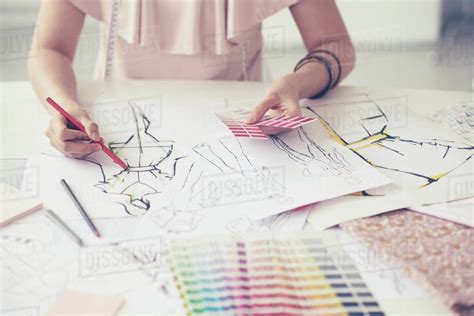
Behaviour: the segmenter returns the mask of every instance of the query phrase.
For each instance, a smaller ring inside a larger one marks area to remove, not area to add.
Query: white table
[[[199,104],[225,101],[232,105],[250,106],[261,98],[268,87],[266,83],[248,82],[208,81],[184,81],[161,80],[157,81],[116,81],[112,82],[94,81],[83,81],[78,84],[81,102],[89,103],[115,99],[155,96],[161,96],[166,98],[176,96],[189,98],[190,105],[198,109]],[[41,117],[47,115],[40,105],[29,82],[10,82],[0,84],[1,113],[0,146],[1,169],[17,169],[20,174],[21,169],[34,147],[35,135],[43,132],[44,126],[40,126]],[[411,104],[420,105],[410,110],[423,114],[452,104],[453,100],[470,99],[472,94],[457,92],[404,90],[399,92],[411,98]],[[427,294],[410,301],[406,301],[401,305],[396,302],[380,302],[389,314],[426,313],[449,314],[449,311],[434,298]],[[350,87],[339,87],[333,94],[340,96],[369,91],[364,88]]]
[[[192,99],[207,100],[226,99],[233,104],[237,104],[238,100],[242,100],[242,105],[248,105],[248,101],[256,101],[263,96],[268,87],[268,83],[252,82],[210,81],[177,81],[173,80],[135,81],[80,81],[78,85],[79,95],[83,102],[97,102],[102,100],[128,98],[148,96],[177,95],[187,95]],[[38,125],[40,115],[44,112],[29,82],[2,82],[0,86],[0,120],[1,124],[0,135],[0,159],[26,159],[30,154],[36,133],[43,132]],[[398,91],[402,94],[407,95],[414,100],[420,100],[419,107],[410,109],[422,114],[451,105],[453,99],[473,99],[473,94],[461,92],[425,90],[414,90],[404,89]],[[340,87],[331,93],[340,96],[367,90],[366,88],[354,87]]]

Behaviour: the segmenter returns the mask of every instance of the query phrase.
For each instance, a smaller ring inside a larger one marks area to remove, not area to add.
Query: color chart
[[[219,237],[173,241],[168,254],[168,260],[185,307],[189,315],[375,315],[384,315],[353,263],[341,247],[329,247],[319,238],[302,236],[287,238],[263,236]]]
[[[235,137],[242,137],[262,139],[269,139],[261,130],[258,126],[254,125],[249,125],[244,123],[248,116],[250,112],[243,110],[238,110],[228,114],[216,114],[218,118],[222,121]]]
[[[256,124],[259,126],[277,127],[293,129],[297,128],[305,124],[312,122],[316,120],[315,118],[306,117],[302,116],[293,116],[295,117],[281,115],[276,117],[266,117]]]
[[[247,110],[235,110],[225,113],[216,113],[217,117],[222,121],[233,134],[236,137],[242,137],[264,139],[268,139],[268,137],[260,128],[261,126],[268,127],[277,127],[281,128],[294,129],[311,122],[315,121],[317,119],[300,116],[287,116],[283,115],[272,117],[266,115],[258,122],[254,124],[247,124],[245,123],[251,112]]]

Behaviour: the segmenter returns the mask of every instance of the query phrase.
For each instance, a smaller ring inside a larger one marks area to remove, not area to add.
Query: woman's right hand
[[[84,109],[80,108],[76,110],[69,110],[67,111],[85,127],[86,132],[84,132],[70,128],[73,126],[68,126],[66,118],[59,114],[53,113],[49,125],[45,132],[46,136],[50,139],[50,144],[66,156],[72,158],[81,158],[97,151],[101,151],[101,146],[97,142],[101,140],[99,133],[98,125],[92,121],[87,113]]]

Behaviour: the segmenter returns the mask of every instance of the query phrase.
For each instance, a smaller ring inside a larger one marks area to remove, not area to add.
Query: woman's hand
[[[252,111],[246,123],[251,124],[258,123],[265,114],[269,114],[271,116],[283,115],[290,116],[301,116],[301,111],[299,103],[299,90],[293,74],[289,74],[282,77],[274,83],[261,103],[256,106]],[[287,128],[267,127],[262,126],[261,128],[264,133],[269,134],[276,134],[291,131]]]
[[[46,135],[50,140],[51,145],[68,157],[75,158],[79,158],[84,157],[94,152],[101,150],[100,144],[94,143],[101,140],[97,124],[92,121],[86,111],[77,104],[77,110],[69,110],[67,111],[85,127],[86,132],[79,131],[68,126],[67,121],[64,117],[58,114],[53,114],[48,127],[45,132]]]

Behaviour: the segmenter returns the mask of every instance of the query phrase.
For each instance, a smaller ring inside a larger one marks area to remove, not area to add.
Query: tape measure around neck
[[[118,26],[118,13],[120,5],[120,0],[113,0],[112,5],[110,24],[109,29],[107,43],[106,51],[105,74],[104,73],[105,79],[109,79],[111,75],[112,70],[112,66],[115,48],[115,44],[117,40]]]

